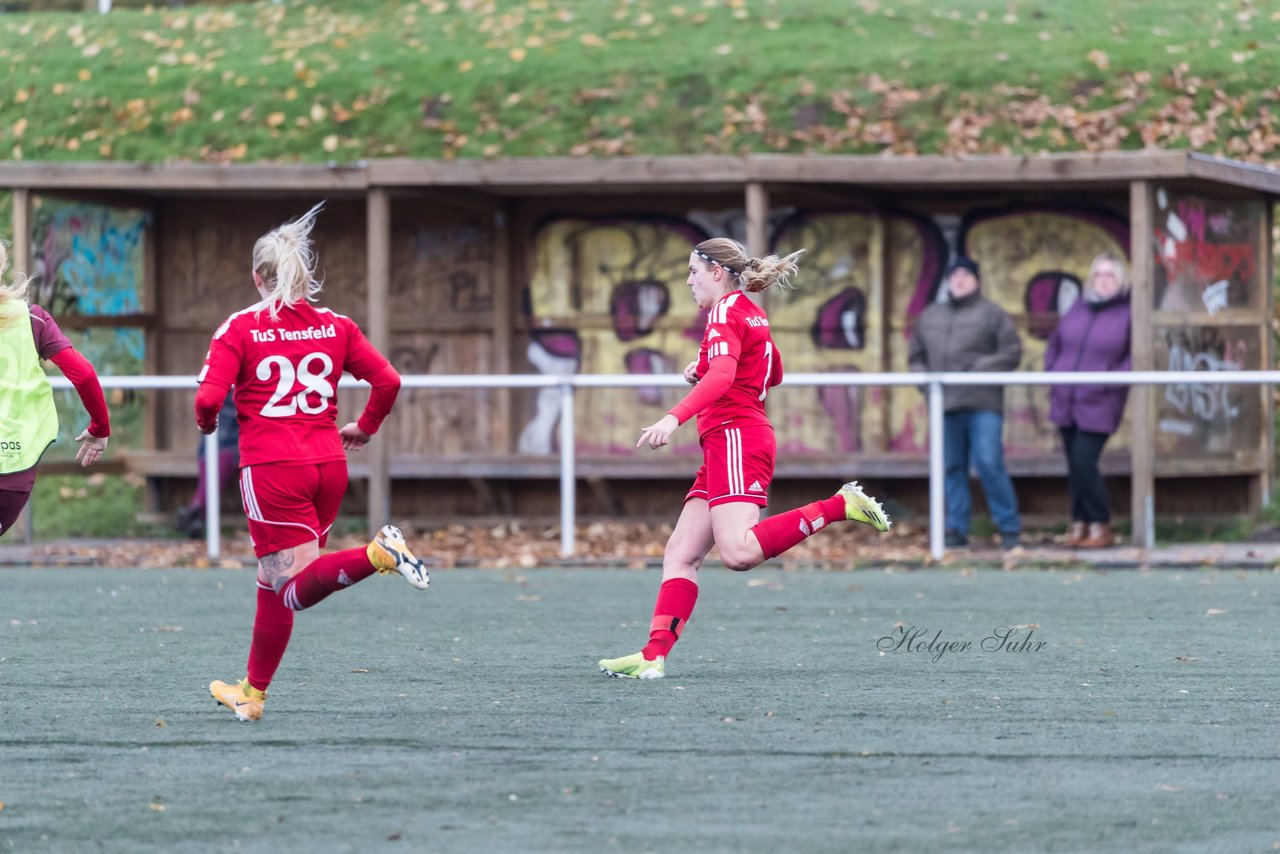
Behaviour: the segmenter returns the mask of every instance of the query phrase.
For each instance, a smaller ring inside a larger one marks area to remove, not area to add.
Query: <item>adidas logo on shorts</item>
[[[763,488],[758,480],[752,483],[748,489],[748,491],[753,492],[762,492]]]

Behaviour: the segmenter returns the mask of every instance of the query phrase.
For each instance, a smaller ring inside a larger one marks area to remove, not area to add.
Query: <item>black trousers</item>
[[[1111,518],[1108,495],[1105,483],[1099,468],[1099,460],[1104,446],[1110,434],[1091,432],[1074,427],[1062,427],[1060,430],[1068,467],[1068,484],[1071,502],[1071,517],[1073,521],[1088,522],[1109,522]]]

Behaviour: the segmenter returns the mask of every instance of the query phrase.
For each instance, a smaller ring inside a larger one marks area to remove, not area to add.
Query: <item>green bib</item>
[[[0,475],[23,471],[36,465],[45,450],[57,437],[58,421],[51,387],[42,369],[33,334],[29,307],[24,301],[9,300],[0,305]]]

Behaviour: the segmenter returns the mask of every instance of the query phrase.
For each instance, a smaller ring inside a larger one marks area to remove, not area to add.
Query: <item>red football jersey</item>
[[[277,320],[257,305],[231,315],[216,332],[198,380],[224,392],[233,385],[238,424],[241,466],[278,462],[313,463],[346,458],[336,426],[336,386],[344,370],[363,380],[389,364],[350,318],[304,302],[281,308]]]
[[[764,311],[740,291],[735,291],[718,300],[710,310],[699,353],[696,374],[700,379],[705,375],[712,361],[718,357],[729,356],[738,360],[735,375],[729,390],[698,413],[697,424],[700,437],[728,425],[768,424],[764,404],[768,389],[781,382],[783,371],[781,357],[771,337],[768,319]]]

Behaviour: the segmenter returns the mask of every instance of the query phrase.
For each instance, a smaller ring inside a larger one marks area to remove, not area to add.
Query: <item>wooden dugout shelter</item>
[[[807,247],[797,291],[765,296],[788,371],[902,371],[915,316],[936,295],[945,262],[960,251],[982,263],[984,291],[1011,312],[1024,337],[1023,369],[1039,370],[1048,333],[1073,299],[1099,250],[1127,254],[1133,283],[1133,369],[1254,369],[1272,366],[1272,213],[1280,172],[1185,151],[974,158],[773,155],[468,161],[381,160],[338,166],[7,162],[0,166],[0,185],[14,193],[14,267],[40,274],[39,296],[66,327],[110,350],[103,328],[133,330],[124,372],[195,374],[217,323],[254,299],[248,276],[253,241],[322,198],[328,204],[315,233],[326,281],[323,303],[355,318],[403,373],[469,374],[678,372],[697,349],[698,325],[683,285],[689,247],[703,236],[740,236],[753,254]],[[371,454],[351,468],[376,519],[391,503],[393,481],[398,516],[554,512],[556,411],[533,391],[407,391]],[[1134,531],[1144,530],[1152,494],[1160,514],[1204,510],[1243,512],[1265,501],[1274,469],[1271,393],[1262,387],[1204,385],[1134,388],[1126,422],[1103,461],[1120,508],[1130,501]],[[779,436],[778,495],[791,483],[844,476],[896,481],[886,492],[922,508],[927,465],[923,400],[915,389],[783,389],[769,397]],[[584,390],[577,411],[579,507],[588,513],[669,511],[678,484],[647,495],[653,480],[687,481],[696,465],[695,435],[662,458],[636,456],[633,436],[679,398],[677,390]],[[1046,415],[1046,389],[1008,392],[1005,443],[1025,510],[1062,515],[1064,464]],[[145,394],[124,461],[149,479],[156,504],[172,503],[171,481],[193,473],[196,436],[190,425],[190,394]]]

